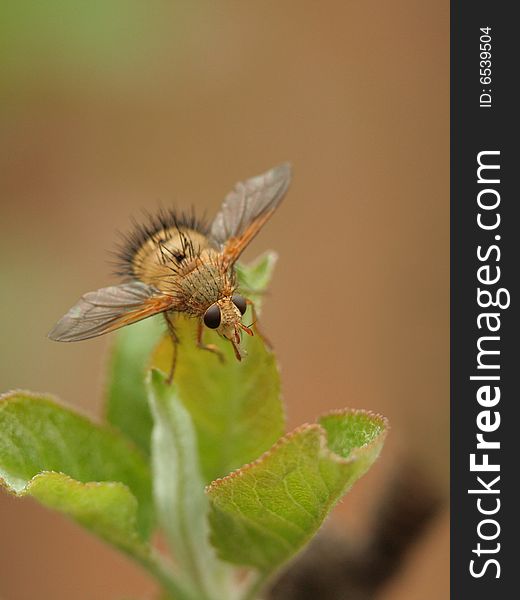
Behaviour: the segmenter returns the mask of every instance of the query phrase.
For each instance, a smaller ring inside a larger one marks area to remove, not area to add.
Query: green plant
[[[174,382],[168,386],[165,375],[171,358],[171,349],[160,318],[151,318],[117,332],[109,368],[105,423],[98,425],[42,395],[18,391],[5,394],[0,401],[0,478],[7,490],[19,496],[30,495],[49,508],[59,510],[137,561],[160,582],[164,598],[179,600],[251,600],[260,596],[267,581],[312,538],[336,502],[374,462],[384,442],[386,419],[368,412],[341,410],[322,416],[316,424],[304,425],[284,436],[284,412],[280,397],[280,379],[275,357],[258,334],[245,340],[248,357],[240,363],[233,358],[231,347],[212,332],[205,332],[227,357],[223,365],[214,355],[196,349],[192,320],[180,320],[178,329],[181,340]],[[271,276],[275,260],[274,254],[267,254],[251,266],[238,268],[241,287],[260,309],[262,294]],[[163,531],[172,557],[162,556],[149,540],[156,529]]]

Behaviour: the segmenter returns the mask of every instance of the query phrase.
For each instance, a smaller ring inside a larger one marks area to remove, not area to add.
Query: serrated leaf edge
[[[34,482],[48,475],[58,475],[64,477],[66,480],[88,488],[93,488],[103,486],[114,487],[118,487],[126,489],[134,499],[138,502],[130,488],[122,482],[116,481],[96,481],[82,482],[69,476],[69,475],[60,471],[44,470],[39,472],[26,482],[23,488],[18,491],[9,484],[0,476],[0,485],[10,494],[16,497],[23,497],[29,495]]]
[[[369,442],[361,446],[355,447],[346,459],[331,450],[328,445],[328,439],[326,429],[318,423],[305,423],[280,438],[270,449],[265,452],[258,458],[233,471],[224,477],[215,480],[205,487],[205,492],[209,495],[216,490],[222,485],[236,478],[244,475],[247,471],[256,466],[261,464],[280,448],[289,443],[291,439],[303,432],[310,431],[314,431],[318,432],[320,441],[320,451],[333,460],[341,464],[349,464],[358,460],[359,456],[364,453],[370,448],[382,443],[386,436],[389,428],[387,418],[380,414],[372,411],[361,409],[334,409],[322,415],[321,417],[333,416],[345,416],[359,414],[365,415],[379,421],[383,426],[383,430]]]

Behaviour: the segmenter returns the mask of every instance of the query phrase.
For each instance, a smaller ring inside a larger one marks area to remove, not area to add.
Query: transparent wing
[[[291,167],[287,162],[260,175],[236,184],[234,189],[227,195],[211,226],[210,237],[223,253],[226,266],[233,264],[279,205],[287,190],[291,180]]]
[[[53,329],[49,332],[48,337],[53,340],[67,342],[84,340],[101,335],[169,309],[173,303],[173,297],[158,293],[153,287],[139,282],[132,282],[104,288],[95,291],[86,293],[56,324]]]

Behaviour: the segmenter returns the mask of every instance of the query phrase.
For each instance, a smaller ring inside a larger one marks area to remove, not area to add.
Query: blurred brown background
[[[448,312],[449,22],[449,2],[377,1],[220,1],[4,1],[0,9],[0,150],[1,390],[20,388],[51,392],[90,415],[100,415],[107,337],[77,344],[54,344],[44,337],[54,322],[82,293],[113,282],[107,251],[114,248],[115,230],[128,230],[130,216],[159,205],[194,206],[212,216],[232,184],[288,159],[294,164],[294,182],[285,202],[248,251],[247,259],[270,247],[281,255],[263,318],[263,327],[279,353],[290,429],[332,407],[365,407],[386,414],[393,426],[380,461],[336,510],[331,523],[336,530],[363,537],[375,504],[399,466],[411,460],[440,499],[447,497],[449,470]],[[28,501],[15,500],[0,493],[0,596],[3,600],[152,598],[154,586],[141,570],[74,525]],[[381,600],[437,600],[448,597],[448,516],[445,508],[430,522],[391,581],[378,596]]]

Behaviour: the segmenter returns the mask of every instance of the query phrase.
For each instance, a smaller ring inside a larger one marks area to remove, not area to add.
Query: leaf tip
[[[336,418],[342,418],[352,416],[365,416],[373,422],[377,423],[382,429],[381,433],[386,433],[390,428],[389,419],[385,416],[372,410],[355,408],[344,408],[342,409],[332,409],[323,414],[319,419],[320,422],[329,418],[333,419]]]

